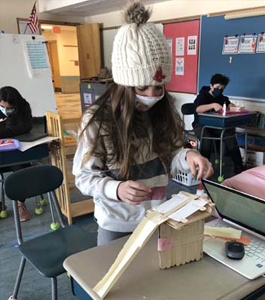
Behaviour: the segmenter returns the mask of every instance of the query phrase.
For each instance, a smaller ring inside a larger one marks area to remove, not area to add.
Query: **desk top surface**
[[[159,266],[157,246],[157,234],[154,235],[136,257],[106,297],[109,300],[115,299],[116,300],[123,299],[129,300],[144,299],[149,300],[172,299],[197,299],[212,300],[216,299],[229,300],[234,300],[241,299],[245,296],[253,292],[265,284],[265,278],[261,277],[253,281],[247,279],[211,258],[205,255],[201,261],[189,263],[185,265],[164,270],[160,270]],[[116,258],[127,238],[127,237],[114,241],[105,246],[97,247],[75,254],[66,259],[64,263],[65,268],[71,275],[93,299],[101,299],[94,296],[93,288],[105,275]]]
[[[226,119],[233,118],[237,117],[238,118],[247,116],[256,114],[258,112],[252,111],[248,111],[250,112],[240,113],[231,113],[224,116],[221,114],[216,112],[206,113],[198,113],[199,116],[204,116],[218,118],[224,118]]]

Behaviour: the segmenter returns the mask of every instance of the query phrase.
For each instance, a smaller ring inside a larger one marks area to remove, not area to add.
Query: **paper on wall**
[[[175,71],[175,75],[179,75],[183,76],[184,74],[184,57],[178,57],[176,58]]]
[[[186,37],[180,37],[176,38],[176,56],[184,56],[185,39],[185,38]]]

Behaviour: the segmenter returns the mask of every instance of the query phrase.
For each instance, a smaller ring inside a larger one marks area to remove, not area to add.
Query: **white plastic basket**
[[[184,185],[189,186],[193,186],[197,185],[201,183],[201,181],[193,177],[192,173],[188,173],[179,171],[176,176],[172,178],[175,181]]]

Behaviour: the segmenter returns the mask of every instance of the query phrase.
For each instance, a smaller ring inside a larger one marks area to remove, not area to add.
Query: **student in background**
[[[211,164],[195,150],[183,149],[183,130],[181,119],[174,106],[174,102],[165,89],[164,83],[170,80],[172,68],[172,54],[164,37],[153,24],[146,23],[151,15],[150,10],[144,8],[139,1],[133,1],[124,12],[124,18],[127,23],[120,28],[114,40],[112,56],[112,68],[114,82],[107,90],[85,113],[83,117],[77,150],[74,158],[73,173],[76,178],[76,185],[84,195],[93,195],[95,206],[95,216],[99,225],[98,234],[98,245],[106,244],[110,241],[131,233],[136,227],[144,216],[147,210],[165,201],[169,174],[175,175],[178,170],[191,171],[195,176],[198,168],[198,178],[207,177],[211,175],[213,171]]]
[[[32,126],[32,118],[31,109],[29,104],[21,95],[15,88],[8,86],[0,88],[0,139],[11,137],[31,132]],[[26,207],[23,202],[18,202],[19,208],[20,220],[25,221],[29,219],[29,215]],[[14,171],[25,166],[22,165],[20,166],[11,167],[10,170]],[[1,171],[1,165],[0,167],[0,173]]]
[[[216,74],[211,77],[210,86],[206,86],[202,87],[199,94],[194,102],[196,110],[194,123],[192,124],[196,135],[199,139],[201,136],[201,132],[204,125],[198,124],[198,113],[203,113],[213,111],[218,111],[222,110],[224,104],[226,104],[226,108],[229,109],[229,107],[233,105],[226,96],[223,95],[223,92],[229,82],[229,78],[221,74]],[[224,139],[225,144],[228,150],[228,154],[234,162],[234,170],[235,174],[241,173],[244,169],[243,167],[242,160],[239,148],[235,136],[230,138]],[[213,141],[211,140],[203,139],[201,147],[201,154],[210,160],[211,154],[213,150]],[[205,128],[203,135],[206,137],[220,137],[221,130],[215,129]],[[224,137],[234,135],[235,129],[225,130]]]

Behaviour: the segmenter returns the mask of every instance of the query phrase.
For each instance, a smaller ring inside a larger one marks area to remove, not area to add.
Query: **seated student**
[[[196,111],[195,115],[195,119],[192,125],[193,125],[194,131],[197,137],[200,138],[202,129],[204,125],[198,124],[198,113],[203,113],[213,111],[218,111],[222,109],[225,103],[227,108],[233,105],[226,96],[223,95],[223,92],[229,82],[229,78],[221,74],[214,74],[211,79],[210,86],[203,86],[194,102]],[[234,171],[236,175],[244,170],[241,156],[239,148],[235,137],[230,138],[224,139],[225,144],[228,150],[228,154],[234,162]],[[210,160],[211,155],[213,147],[213,141],[211,140],[203,139],[201,147],[201,154]],[[215,129],[205,128],[203,134],[204,137],[220,137],[221,130]],[[235,131],[234,129],[225,130],[224,137],[233,135]]]
[[[21,95],[16,89],[12,87],[7,86],[0,89],[0,139],[19,135],[31,132],[32,126],[32,118],[31,109],[29,104]],[[19,208],[20,220],[23,221],[29,220],[29,215],[26,207],[23,202],[18,202]],[[8,169],[14,171],[25,166],[21,165],[10,168]],[[0,170],[1,173],[1,167]]]

